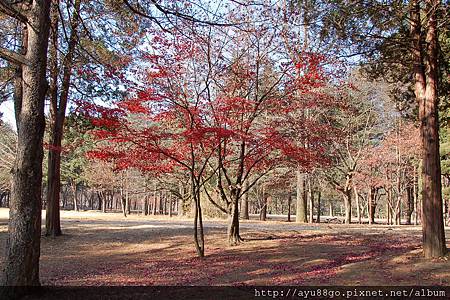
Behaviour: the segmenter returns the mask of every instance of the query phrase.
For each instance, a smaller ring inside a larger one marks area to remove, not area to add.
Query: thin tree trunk
[[[355,202],[357,211],[357,215],[358,223],[360,224],[362,223],[361,216],[361,212],[359,198],[358,192],[356,186],[353,186],[354,193],[355,197]]]
[[[309,199],[309,223],[313,223],[314,221],[314,192],[311,185],[311,179],[310,177],[308,181]]]
[[[409,225],[412,223],[412,214],[414,210],[414,204],[413,189],[412,187],[408,187],[407,190],[407,201],[406,220],[406,224]]]
[[[265,189],[263,188],[262,198],[263,202],[262,203],[262,207],[260,213],[260,220],[262,221],[266,221],[267,217],[267,206],[268,204],[267,199],[268,195],[265,193]]]
[[[58,224],[60,233],[59,209],[60,181],[61,144],[64,128],[64,123],[71,79],[73,64],[73,59],[78,36],[77,35],[77,28],[79,24],[79,15],[81,0],[75,0],[73,14],[71,20],[71,33],[69,38],[67,51],[63,61],[63,75],[61,85],[61,93],[58,100],[58,95],[57,86],[58,76],[57,53],[55,48],[55,60],[51,67],[55,73],[52,79],[50,102],[51,120],[51,132],[50,147],[48,161],[48,182],[47,205],[52,208],[46,216],[46,228],[48,224],[47,234],[54,235],[58,235]],[[58,23],[58,9],[59,1],[55,1],[52,10],[52,19],[55,19],[53,28],[55,47],[57,47]],[[78,208],[75,204],[75,210],[78,211]],[[52,230],[53,226],[56,229]]]
[[[169,217],[172,217],[172,198],[170,194],[168,198],[169,201],[168,206],[169,206],[168,209]]]
[[[369,224],[371,225],[375,223],[375,200],[375,192],[374,188],[370,187],[368,189],[368,210]]]
[[[152,215],[156,215],[157,211],[157,190],[156,183],[154,187],[153,198],[153,206]]]
[[[194,241],[198,256],[200,257],[204,257],[204,250],[205,252],[204,243],[204,236],[202,218],[202,214],[200,198],[200,193],[197,183],[196,185],[196,180],[193,174],[191,174],[192,182],[191,181],[192,186],[191,191],[194,202]]]
[[[146,216],[148,215],[148,195],[146,194],[145,193],[144,198],[142,205],[142,214]]]
[[[248,192],[246,192],[243,196],[242,201],[242,218],[246,220],[249,220],[249,202],[248,204],[249,198],[249,191],[247,191],[248,188],[248,181],[245,181],[244,190]]]
[[[289,193],[288,198],[288,222],[291,222],[291,206],[292,198],[291,193]]]
[[[178,202],[177,215],[179,216],[183,216],[184,214],[184,205],[185,193],[183,185],[180,181],[179,183],[179,191],[180,197]]]
[[[414,207],[414,225],[418,225],[418,207],[417,182],[417,175],[416,177],[417,171],[416,166],[414,166],[413,186]]]
[[[127,214],[129,215],[131,211],[130,203],[130,199],[128,191],[128,188],[126,188],[125,191],[125,206]]]
[[[296,172],[297,182],[297,186],[296,207],[296,222],[299,223],[306,223],[307,221],[307,213],[306,211],[307,207],[305,193],[305,176],[299,168]]]
[[[387,221],[387,225],[391,225],[391,220],[390,207],[388,201],[386,201],[386,211]]]
[[[50,147],[48,155],[47,197],[46,206],[46,236],[51,236],[55,237],[62,234],[60,222],[60,194],[61,190],[60,173],[60,160],[61,140],[60,136],[62,133],[57,122],[58,114],[54,104],[50,106],[51,134]],[[58,93],[57,87],[58,85],[58,43],[58,32],[57,34],[59,19],[58,9],[59,3],[58,1],[52,3],[51,8],[51,24],[52,28],[49,64],[50,70],[50,76],[49,97],[52,104],[57,103]]]
[[[73,205],[74,203],[73,207],[74,211],[78,211],[77,196],[78,198],[78,191],[76,182],[72,182],[73,198]]]
[[[106,213],[107,201],[106,193],[105,191],[101,191],[102,199],[102,212],[105,213]]]
[[[126,200],[125,198],[123,186],[121,186],[120,191],[120,197],[121,209],[124,216],[125,217],[127,217],[126,204]]]
[[[98,206],[97,208],[98,210],[102,210],[103,205],[102,204],[102,199],[101,192],[99,191],[97,191]]]
[[[167,203],[168,197],[167,192],[166,190],[163,194],[163,200],[162,205],[163,215],[167,215]]]
[[[319,223],[320,223],[321,211],[321,192],[319,189],[317,196],[317,218],[316,222]]]

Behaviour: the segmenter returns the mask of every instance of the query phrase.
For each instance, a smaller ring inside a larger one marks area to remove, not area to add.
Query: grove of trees
[[[232,246],[245,242],[240,233],[240,221],[256,217],[262,221],[279,216],[299,223],[328,222],[383,224],[421,224],[423,232],[423,254],[428,259],[446,255],[444,224],[450,220],[450,196],[448,123],[450,48],[449,2],[435,0],[386,1],[202,1],[54,0],[12,1],[0,0],[0,103],[14,102],[15,124],[0,123],[0,206],[9,207],[8,237],[1,284],[10,286],[39,285],[39,267],[42,209],[46,210],[45,235],[56,238],[64,233],[60,220],[60,209],[121,212],[124,218],[130,214],[180,216],[193,218],[193,242],[199,257],[208,255],[203,224],[204,216],[227,218],[227,243]]]

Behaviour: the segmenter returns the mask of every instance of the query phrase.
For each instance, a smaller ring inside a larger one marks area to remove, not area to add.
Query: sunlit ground
[[[279,221],[242,221],[241,232],[246,241],[239,246],[229,247],[226,243],[226,222],[218,220],[206,220],[206,255],[204,259],[197,258],[192,239],[192,221],[186,219],[154,217],[132,215],[125,219],[121,214],[93,212],[77,212],[62,211],[63,236],[56,238],[42,237],[41,282],[46,285],[450,285],[450,264],[446,259],[426,260],[421,258],[421,232],[418,226],[390,226],[380,225],[371,227],[365,225],[317,224],[301,225]],[[0,247],[4,250],[7,229],[8,209],[0,209]]]

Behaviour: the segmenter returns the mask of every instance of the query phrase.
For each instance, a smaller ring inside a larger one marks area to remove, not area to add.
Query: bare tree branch
[[[2,58],[14,64],[19,65],[29,65],[29,63],[25,56],[4,48],[0,48],[0,58]]]
[[[28,21],[26,14],[20,10],[16,8],[10,3],[8,1],[0,0],[0,12],[1,12],[24,23],[27,23]]]

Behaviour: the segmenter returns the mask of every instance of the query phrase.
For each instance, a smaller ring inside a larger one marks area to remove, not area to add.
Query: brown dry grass
[[[91,212],[62,212],[63,236],[56,238],[42,237],[41,282],[46,285],[285,285],[450,285],[450,263],[445,259],[429,261],[422,259],[420,245],[421,236],[419,227],[409,226],[398,227],[351,225],[299,225],[283,222],[266,222],[250,221],[242,222],[242,236],[247,240],[238,246],[230,247],[225,244],[225,222],[218,220],[206,221],[206,257],[202,259],[196,257],[192,240],[192,220],[147,217],[132,215],[125,219],[119,214]],[[7,210],[0,208],[0,247],[5,248],[7,224]]]

